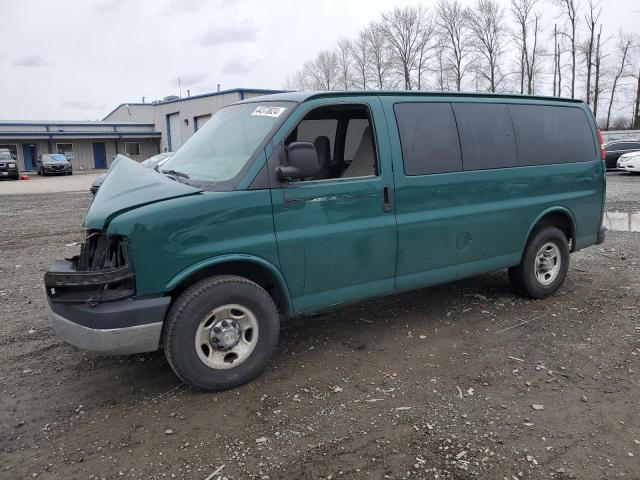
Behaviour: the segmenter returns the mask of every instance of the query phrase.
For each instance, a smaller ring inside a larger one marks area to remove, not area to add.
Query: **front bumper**
[[[70,165],[62,167],[55,166],[49,165],[43,165],[42,167],[42,171],[46,173],[67,173],[72,171],[72,166]]]
[[[45,291],[45,301],[48,315],[55,333],[68,343],[82,349],[109,354],[130,354],[154,351],[158,349],[165,315],[171,301],[171,297],[159,297],[147,299],[128,299],[114,302],[102,303],[98,305],[53,303]]]
[[[617,170],[629,172],[640,172],[640,169],[635,167],[636,166],[630,165],[618,164],[617,166]]]
[[[0,167],[0,178],[4,177],[7,178],[13,178],[19,176],[19,171],[17,167],[13,168],[5,167]]]

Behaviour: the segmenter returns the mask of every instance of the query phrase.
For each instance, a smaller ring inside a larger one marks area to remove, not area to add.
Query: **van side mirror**
[[[276,172],[280,179],[299,179],[316,176],[321,170],[320,164],[314,144],[310,142],[293,142],[286,148],[288,165],[277,167]]]

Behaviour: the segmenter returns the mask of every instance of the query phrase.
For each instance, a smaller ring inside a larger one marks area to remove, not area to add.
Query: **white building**
[[[123,154],[138,161],[142,161],[163,151],[175,151],[216,112],[225,106],[243,99],[279,92],[274,90],[246,89],[235,89],[182,98],[168,97],[164,100],[151,103],[122,103],[101,121],[92,122],[72,121],[0,121],[0,148],[8,148],[17,161],[20,171],[36,171],[36,158],[45,153],[61,153],[71,159],[75,171],[108,168],[115,154]]]
[[[164,100],[151,103],[126,103],[119,106],[106,116],[103,120],[111,122],[120,121],[148,122],[154,124],[156,131],[161,134],[162,151],[175,151],[216,112],[222,108],[232,103],[249,98],[281,92],[277,90],[251,89],[233,89],[223,91],[181,98],[175,97],[168,97]]]

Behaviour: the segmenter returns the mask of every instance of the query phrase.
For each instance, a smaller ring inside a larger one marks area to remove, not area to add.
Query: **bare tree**
[[[320,90],[331,90],[335,89],[338,82],[339,75],[338,60],[336,53],[328,50],[323,50],[318,55],[315,60],[306,63],[303,69],[305,77],[309,79],[308,83],[313,89]]]
[[[576,33],[578,20],[577,15],[579,0],[555,0],[557,5],[561,7],[564,16],[566,16],[569,26],[569,32],[563,34],[568,37],[570,43],[571,63],[571,77],[570,90],[571,98],[575,98],[576,61],[577,41],[577,35]]]
[[[633,41],[632,37],[620,31],[619,36],[619,42],[617,47],[619,59],[617,67],[614,74],[611,89],[606,121],[605,129],[608,130],[610,125],[612,107],[614,103],[617,88],[621,79],[629,74],[628,67]]]
[[[635,79],[637,83],[636,93],[635,97],[633,114],[631,128],[634,129],[640,129],[640,68],[638,66],[637,75]]]
[[[594,65],[595,73],[595,81],[593,95],[593,113],[595,118],[597,119],[598,106],[598,102],[600,94],[600,87],[601,67],[603,55],[603,51],[601,42],[602,26],[600,24],[600,28],[597,36],[596,45]],[[587,87],[587,92],[589,92],[589,87]],[[589,74],[588,79],[589,81],[590,76]]]
[[[553,96],[555,97],[557,94],[557,89],[558,69],[558,64],[557,60],[558,54],[558,43],[557,24],[554,24],[554,32],[553,36],[554,42],[554,58],[553,65],[554,63],[553,84]]]
[[[591,101],[591,94],[592,70],[595,65],[594,56],[594,51],[596,47],[596,39],[595,34],[599,19],[602,13],[602,9],[599,0],[588,0],[588,12],[585,16],[589,38],[586,42],[583,48],[586,66],[586,103],[589,105]],[[597,95],[595,91],[593,96]]]
[[[468,17],[469,27],[474,36],[473,43],[476,51],[483,61],[477,70],[481,77],[489,83],[489,91],[495,92],[504,79],[504,75],[501,70],[501,61],[504,54],[507,30],[504,26],[504,19],[505,13],[504,8],[500,6],[496,0],[477,0]]]
[[[391,62],[389,58],[389,54],[390,50],[384,33],[380,24],[376,23],[372,23],[365,31],[369,61],[368,62],[369,77],[372,78],[376,88],[380,90],[391,87],[390,82],[390,78]]]
[[[516,20],[517,29],[514,35],[518,47],[519,59],[520,85],[520,93],[525,93],[525,82],[526,84],[526,91],[529,95],[534,93],[534,81],[538,66],[537,64],[540,53],[540,48],[538,42],[538,37],[541,30],[541,14],[534,10],[539,0],[511,0],[511,11]]]
[[[422,5],[411,7],[396,8],[384,14],[380,27],[389,47],[393,53],[393,63],[398,73],[402,78],[404,82],[404,88],[410,91],[413,87],[413,74],[416,68],[420,47],[422,28],[425,12]]]
[[[346,38],[340,38],[337,43],[336,51],[335,53],[337,62],[337,66],[339,74],[339,79],[340,89],[347,91],[350,89],[351,83],[352,53],[352,41]]]
[[[420,90],[424,87],[424,79],[426,72],[426,68],[429,62],[433,57],[434,46],[431,42],[435,36],[434,20],[432,15],[427,15],[425,14],[422,19],[418,41],[417,49],[418,51],[416,65],[417,89]]]
[[[302,91],[311,88],[309,85],[305,70],[301,69],[296,72],[292,77],[287,77],[285,81],[284,85],[287,90],[295,90]]]
[[[436,81],[437,89],[441,91],[449,91],[450,89],[449,74],[448,76],[449,71],[445,68],[444,49],[443,45],[439,43],[436,48],[435,58],[436,70]]]
[[[444,48],[444,62],[445,66],[451,69],[455,82],[456,90],[461,92],[463,79],[469,65],[467,58],[469,51],[470,42],[467,25],[467,11],[458,0],[439,0],[437,7],[437,11],[436,20],[442,37],[441,42]]]
[[[370,61],[369,54],[369,50],[367,30],[361,30],[358,35],[351,43],[351,54],[353,61],[354,73],[353,78],[353,82],[357,89],[367,90],[368,78],[368,70]]]

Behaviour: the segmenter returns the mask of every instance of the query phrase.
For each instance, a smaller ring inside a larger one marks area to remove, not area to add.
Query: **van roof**
[[[239,103],[250,103],[258,101],[291,101],[299,103],[318,98],[326,98],[362,96],[399,96],[414,97],[418,96],[449,97],[490,98],[500,99],[531,100],[537,100],[576,103],[584,103],[582,100],[557,97],[514,94],[504,94],[473,92],[423,91],[301,91],[294,91],[255,97],[238,102]]]

